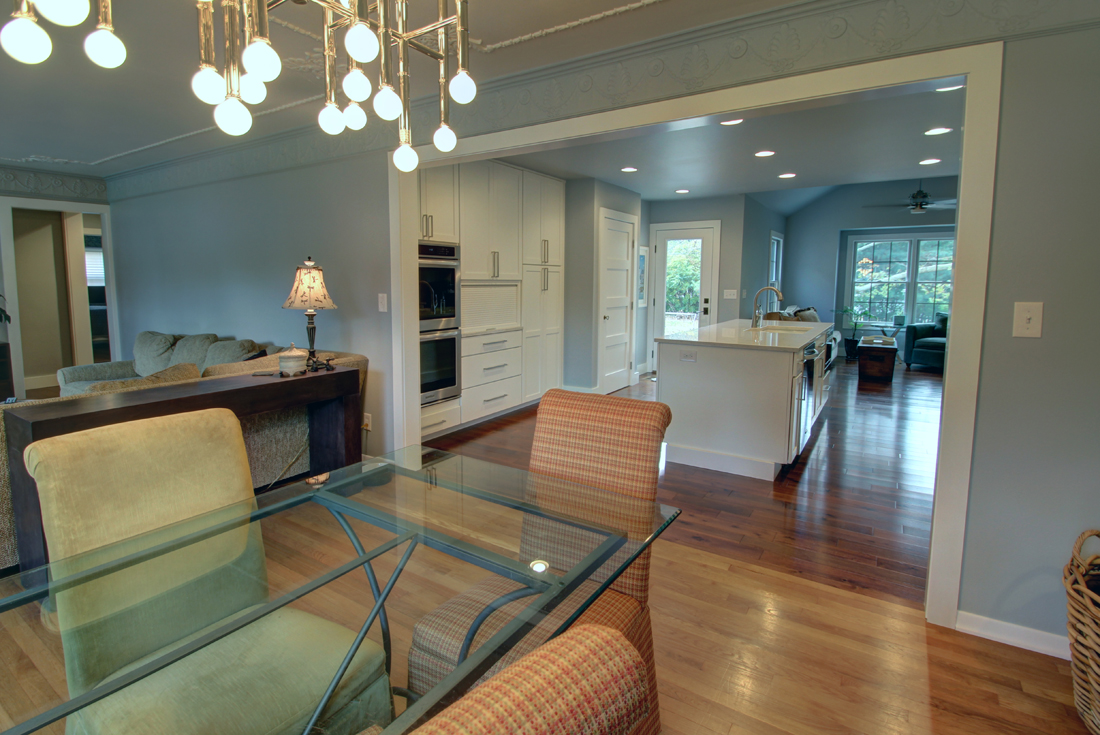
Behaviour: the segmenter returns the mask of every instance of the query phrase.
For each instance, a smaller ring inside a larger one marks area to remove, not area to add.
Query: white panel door
[[[598,349],[598,376],[600,393],[610,393],[629,386],[632,358],[632,340],[633,270],[632,265],[637,223],[636,218],[600,208],[599,248]]]
[[[545,178],[542,183],[541,193],[542,225],[542,237],[546,242],[546,264],[559,266],[563,265],[563,242],[565,195],[565,185],[563,181]]]
[[[682,332],[690,332],[718,322],[718,286],[720,221],[651,224],[650,237],[653,248],[652,261],[651,316],[650,340]],[[655,345],[651,342],[650,350],[655,356]]]
[[[524,170],[522,177],[523,195],[523,232],[522,257],[525,264],[543,264],[545,259],[545,251],[542,230],[542,188],[546,179],[538,174]]]

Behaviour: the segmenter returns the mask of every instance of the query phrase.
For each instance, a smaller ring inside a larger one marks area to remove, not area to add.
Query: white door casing
[[[700,327],[718,322],[719,276],[721,229],[721,220],[650,224],[651,268],[649,351],[652,356],[656,355],[656,339],[664,336],[666,297],[667,245],[669,240],[698,238],[702,240],[700,299],[700,312],[705,308],[709,313],[700,315]]]
[[[639,217],[600,207],[598,248],[599,254],[597,303],[598,363],[598,392],[605,394],[627,387],[630,383],[633,354],[633,311],[634,257]]]

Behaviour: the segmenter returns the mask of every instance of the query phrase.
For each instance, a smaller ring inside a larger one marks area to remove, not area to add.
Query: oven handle
[[[420,341],[432,341],[450,338],[459,336],[461,330],[451,330],[453,331],[443,332],[422,333],[420,336]]]
[[[447,259],[443,260],[431,259],[418,259],[418,264],[423,265],[444,266],[458,269],[459,263],[457,259],[453,260]]]

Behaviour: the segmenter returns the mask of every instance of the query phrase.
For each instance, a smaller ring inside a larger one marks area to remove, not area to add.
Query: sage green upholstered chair
[[[248,515],[256,506],[240,423],[230,410],[214,409],[119,424],[47,439],[29,445],[23,458],[38,486],[45,532],[57,578],[138,551],[221,521]],[[337,623],[285,606],[67,718],[67,735],[131,735],[158,733],[177,735],[265,735],[301,733],[356,635]],[[55,594],[69,695],[75,697],[209,631],[269,600],[264,544],[259,523],[241,525],[197,543]],[[329,734],[354,733],[392,720],[392,703],[383,650],[368,639],[361,647],[322,716],[319,728]]]

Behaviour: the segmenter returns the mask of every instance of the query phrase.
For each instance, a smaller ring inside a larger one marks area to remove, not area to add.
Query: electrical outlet
[[[680,361],[691,362],[697,362],[697,350],[680,350]]]
[[[363,428],[367,431],[371,431],[372,425],[372,418],[370,413],[363,413]]]
[[[736,300],[738,297],[738,293],[736,289],[725,289],[724,292],[724,299],[731,300]]]
[[[380,293],[378,296],[378,307],[380,312],[388,312],[388,295],[385,293]]]
[[[1013,337],[1040,338],[1042,331],[1043,309],[1043,302],[1014,302]]]

